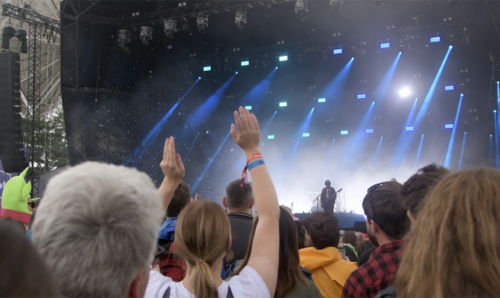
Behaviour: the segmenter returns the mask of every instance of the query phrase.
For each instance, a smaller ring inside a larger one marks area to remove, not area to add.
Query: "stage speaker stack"
[[[20,58],[18,53],[8,51],[6,52],[0,52],[0,157],[5,172],[12,173],[18,173],[22,171],[28,166],[25,155],[21,129],[21,107],[20,84]]]

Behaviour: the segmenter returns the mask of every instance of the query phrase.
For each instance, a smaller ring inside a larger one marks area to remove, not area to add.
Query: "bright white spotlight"
[[[410,89],[406,88],[399,90],[399,95],[402,97],[406,97],[410,95],[411,93]]]

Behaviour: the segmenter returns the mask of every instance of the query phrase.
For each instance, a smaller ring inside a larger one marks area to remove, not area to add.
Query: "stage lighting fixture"
[[[244,108],[250,111],[251,109],[252,111],[252,106],[245,106]]]
[[[445,129],[453,129],[454,125],[455,124],[445,124]]]
[[[306,17],[308,10],[308,4],[306,0],[297,0],[295,4],[295,11],[297,15],[298,20],[301,22],[303,22],[306,18]]]
[[[340,12],[343,2],[342,0],[330,0],[330,4],[332,8],[332,10],[336,13]]]
[[[238,9],[235,14],[235,22],[240,30],[243,30],[247,22],[247,11]]]
[[[303,133],[302,136],[304,137],[308,137],[311,135],[308,133]]]
[[[414,127],[412,126],[408,126],[410,127],[406,127],[406,131],[413,131],[414,129]]]
[[[131,40],[131,32],[128,30],[123,29],[118,31],[118,43],[121,48],[125,48],[125,44],[130,42]]]
[[[275,136],[273,135],[268,135],[267,138],[268,139],[273,140],[271,139],[275,139]]]
[[[131,16],[134,17],[139,17],[140,16],[140,12],[138,11],[136,12],[132,12]]]
[[[140,29],[140,38],[142,42],[144,45],[148,45],[149,41],[152,40],[153,28],[151,27],[145,26],[141,26]]]
[[[374,129],[366,129],[366,133],[368,134],[372,134],[374,131]]]
[[[399,95],[402,97],[406,97],[410,95],[411,93],[410,89],[406,88],[399,90]]]
[[[326,102],[326,98],[318,98],[318,103],[325,103]]]
[[[26,38],[27,34],[26,30],[20,29],[18,29],[15,34],[15,36],[20,42],[21,40],[21,53],[27,53],[27,40]]]
[[[348,130],[342,130],[341,133],[341,135],[348,135]]]
[[[381,43],[380,46],[381,49],[390,48],[390,43]]]
[[[198,77],[198,80],[201,80],[201,77]]]
[[[287,107],[287,102],[279,102],[279,107]]]
[[[445,91],[451,91],[455,89],[454,85],[446,85],[445,87]]]
[[[431,37],[430,40],[431,43],[436,43],[441,41],[441,39],[438,35],[437,37]]]
[[[211,66],[205,66],[204,68],[203,66],[203,71],[206,72],[207,71],[211,71]]]
[[[190,28],[188,22],[184,17],[181,21],[180,30],[185,33],[190,32]]]
[[[173,34],[177,32],[177,21],[175,20],[164,20],[164,31],[167,37],[171,39],[173,38]],[[141,28],[142,30],[142,27]]]
[[[2,48],[5,49],[9,49],[10,47],[10,39],[15,36],[16,32],[16,30],[12,27],[8,26],[8,27],[3,28],[2,37]]]
[[[334,55],[341,54],[342,54],[343,50],[341,48],[339,49],[334,49],[333,52]]]
[[[205,31],[206,27],[208,27],[208,17],[203,15],[202,13],[199,13],[197,17],[197,21],[198,29],[200,33],[204,33]]]
[[[358,94],[357,97],[359,99],[365,99],[366,98],[366,94]]]
[[[288,60],[288,56],[286,55],[282,56],[279,56],[279,61],[287,61]]]
[[[235,74],[238,74],[238,71],[236,71]]]
[[[183,1],[185,2],[180,2],[178,3],[178,7],[186,7],[187,6],[187,2]]]
[[[249,61],[242,61],[241,64],[241,66],[248,66],[249,65]]]
[[[498,111],[494,110],[492,111],[495,113]]]
[[[492,138],[492,135],[490,133],[490,138]]]

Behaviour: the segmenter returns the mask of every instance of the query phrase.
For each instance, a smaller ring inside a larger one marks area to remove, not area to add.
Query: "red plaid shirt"
[[[404,243],[404,240],[399,240],[379,246],[371,255],[370,259],[351,274],[345,283],[343,291],[342,298],[348,298],[352,297],[361,298],[374,297],[377,293],[391,285],[394,281],[399,264],[399,261],[402,254],[402,247]]]

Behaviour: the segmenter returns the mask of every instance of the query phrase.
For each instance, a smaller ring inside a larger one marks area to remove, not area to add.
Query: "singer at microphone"
[[[322,189],[321,198],[321,206],[324,210],[324,212],[327,212],[333,215],[333,211],[337,194],[337,193],[333,187],[331,187],[331,182],[328,180],[324,182],[326,187]]]

